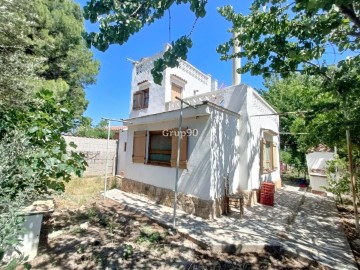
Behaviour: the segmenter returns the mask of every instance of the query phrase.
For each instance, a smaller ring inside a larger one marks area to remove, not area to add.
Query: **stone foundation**
[[[192,214],[207,219],[211,219],[215,217],[219,217],[223,212],[223,198],[219,198],[214,200],[203,200],[195,196],[190,195],[179,192],[177,198],[177,208],[187,213]],[[120,184],[119,188],[125,192],[134,193],[138,193],[146,195],[150,199],[158,203],[169,207],[173,207],[174,193],[173,191],[168,189],[162,188],[136,181],[125,178],[120,178],[119,183]]]

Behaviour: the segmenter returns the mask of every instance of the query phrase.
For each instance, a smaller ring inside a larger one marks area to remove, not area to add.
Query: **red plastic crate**
[[[261,183],[260,202],[262,204],[270,206],[274,206],[275,185],[274,183],[264,182],[262,183]]]

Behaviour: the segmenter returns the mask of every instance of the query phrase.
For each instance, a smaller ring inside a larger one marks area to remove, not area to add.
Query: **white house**
[[[161,56],[162,52],[152,57],[142,59],[134,63],[131,89],[130,114],[127,125],[129,129],[120,136],[119,148],[120,170],[123,176],[122,187],[123,191],[143,193],[162,204],[172,206],[174,193],[178,135],[175,131],[179,126],[180,102],[174,97],[179,96],[197,109],[184,105],[182,126],[185,136],[181,136],[180,167],[180,177],[178,187],[178,207],[187,212],[206,218],[211,218],[222,214],[225,178],[229,179],[231,193],[244,193],[246,198],[250,198],[252,189],[258,189],[261,181],[270,181],[281,185],[279,165],[279,120],[275,110],[261,98],[257,92],[247,85],[235,85],[219,90],[216,80],[200,71],[186,61],[181,61],[178,68],[166,68],[161,86],[153,83],[151,72],[154,60]]]

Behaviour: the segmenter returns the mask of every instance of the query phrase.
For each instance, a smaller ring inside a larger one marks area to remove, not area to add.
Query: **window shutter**
[[[187,134],[181,138],[180,147],[180,151],[179,168],[184,169],[188,168],[187,167],[188,141],[188,136]],[[171,160],[171,167],[176,167],[177,160],[178,144],[178,138],[180,138],[180,136],[172,136],[172,141]],[[187,128],[183,128],[182,131],[187,131]],[[174,129],[174,131],[178,132],[178,129]]]
[[[142,105],[142,96],[143,96],[142,92],[138,92],[134,94],[133,97],[133,109],[141,109]]]
[[[277,156],[277,145],[276,143],[272,143],[272,169],[275,169],[273,170],[277,169],[277,165],[278,161]]]
[[[181,89],[181,87],[177,85],[172,83],[171,88],[171,101],[176,101],[178,100],[174,97],[178,97],[181,98],[182,87]]]
[[[147,131],[136,131],[134,132],[133,143],[133,156],[132,154],[133,163],[145,163],[146,149],[146,139]]]
[[[264,166],[265,161],[266,162],[265,158],[264,154],[265,156],[265,151],[266,143],[264,141],[262,137],[260,140],[260,173],[263,174],[264,172],[264,168],[267,166]]]
[[[149,89],[146,89],[141,91],[142,93],[141,107],[144,108],[148,108],[149,98]]]

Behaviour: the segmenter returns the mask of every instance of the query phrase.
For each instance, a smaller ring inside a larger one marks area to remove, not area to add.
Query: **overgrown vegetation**
[[[108,135],[108,128],[107,124],[108,124],[106,120],[101,120],[97,125],[93,126],[92,121],[92,119],[88,117],[83,117],[83,118],[80,125],[79,125],[74,133],[75,136],[85,137],[92,138],[98,138],[107,139]],[[113,137],[115,133],[114,131],[110,131],[110,138],[114,138]]]
[[[350,192],[350,176],[348,170],[348,166],[346,160],[337,155],[331,160],[327,161],[326,166],[326,173],[329,186],[328,188],[324,188],[327,190],[335,195],[336,195],[337,201],[343,204],[343,200],[342,195],[346,194]]]
[[[84,87],[88,84],[94,83],[98,68],[98,63],[92,59],[92,53],[87,49],[81,34],[84,30],[82,14],[79,6],[71,0],[38,0],[34,1],[16,0],[0,0],[0,66],[0,156],[1,160],[0,169],[0,268],[13,269],[22,258],[7,263],[3,261],[4,252],[18,245],[23,219],[19,214],[21,208],[36,198],[57,191],[64,191],[64,182],[69,181],[72,175],[81,175],[86,164],[82,155],[68,149],[61,135],[74,128],[75,119],[79,119],[87,104],[84,93]],[[73,150],[75,145],[70,146]]]

